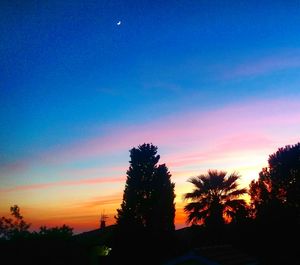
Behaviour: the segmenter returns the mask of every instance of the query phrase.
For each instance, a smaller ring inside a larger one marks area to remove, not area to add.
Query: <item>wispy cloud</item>
[[[52,182],[35,184],[21,185],[15,186],[8,188],[2,188],[1,187],[0,192],[6,192],[21,191],[28,190],[41,189],[45,189],[60,186],[58,187],[64,186],[85,185],[89,185],[103,183],[107,183],[122,182],[124,181],[124,177],[107,177],[105,178],[101,178],[83,179],[68,181],[63,180],[61,181]]]
[[[96,137],[75,142],[71,145],[67,145],[54,150],[46,151],[42,154],[37,154],[37,160],[23,160],[14,163],[14,168],[19,168],[18,163],[23,166],[38,163],[47,165],[60,165],[71,161],[74,162],[95,157],[111,155],[122,153],[128,155],[128,150],[132,147],[145,142],[152,142],[165,150],[165,157],[170,157],[169,161],[174,163],[186,160],[185,154],[193,154],[197,150],[202,150],[201,154],[197,156],[197,159],[209,159],[213,156],[218,156],[217,150],[223,150],[227,152],[260,148],[279,144],[279,139],[285,140],[287,145],[290,137],[296,137],[291,130],[299,129],[300,119],[300,105],[299,101],[291,99],[282,99],[278,100],[260,101],[240,104],[234,106],[230,106],[207,112],[191,111],[173,116],[165,117],[150,123],[125,126],[113,128],[111,133],[100,137]],[[173,153],[178,159],[171,159]]]
[[[144,90],[153,92],[154,91],[156,90],[161,91],[161,90],[166,91],[173,93],[176,93],[184,91],[184,89],[179,85],[175,83],[161,82],[152,82],[154,83],[149,83],[143,84],[143,86]]]
[[[143,124],[121,128],[115,128],[116,133],[102,137],[89,140],[83,145],[74,145],[70,147],[68,154],[63,151],[61,153],[63,159],[72,159],[97,155],[107,151],[114,152],[122,150],[127,150],[131,147],[146,142],[152,142],[161,146],[172,147],[189,145],[197,143],[199,147],[207,145],[214,145],[224,141],[226,137],[230,138],[235,137],[234,141],[231,141],[233,146],[242,141],[244,146],[249,140],[252,136],[258,141],[257,137],[261,137],[259,141],[269,141],[265,138],[270,136],[266,133],[267,126],[278,126],[279,129],[290,124],[296,124],[300,121],[299,102],[295,100],[283,100],[279,101],[269,101],[253,102],[249,104],[232,106],[204,113],[202,112],[191,112],[168,117],[147,124]]]
[[[275,55],[262,58],[259,58],[255,60],[251,59],[250,61],[239,64],[232,68],[227,69],[223,74],[223,79],[232,79],[241,78],[254,77],[269,74],[280,71],[291,69],[295,69],[300,68],[300,56],[299,51],[298,53],[291,55],[290,54],[286,55]]]
[[[112,204],[114,206],[119,206],[122,200],[122,192],[118,192],[113,194],[104,196],[100,196],[88,199],[87,201],[80,203],[77,205],[78,207],[89,208],[99,207],[106,208],[111,208]]]
[[[263,135],[244,133],[246,134],[240,134],[233,136],[226,137],[222,139],[212,147],[208,148],[201,152],[193,152],[176,154],[169,156],[168,154],[165,159],[169,162],[166,163],[173,168],[178,168],[185,167],[191,165],[196,165],[207,164],[213,161],[226,158],[231,156],[244,150],[250,151],[251,150],[255,151],[262,147],[269,148],[273,146],[273,142],[267,136]]]

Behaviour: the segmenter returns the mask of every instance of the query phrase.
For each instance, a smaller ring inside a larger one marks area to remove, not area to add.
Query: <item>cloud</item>
[[[106,136],[88,140],[83,144],[78,144],[68,147],[68,152],[61,152],[62,158],[67,158],[71,159],[92,156],[102,154],[106,152],[114,152],[128,149],[144,142],[152,142],[158,145],[167,146],[183,145],[195,142],[205,146],[204,142],[209,142],[215,139],[221,140],[225,137],[238,137],[245,142],[245,138],[263,133],[265,128],[271,125],[280,126],[294,124],[300,121],[299,102],[295,100],[280,100],[278,101],[269,101],[253,102],[249,104],[232,106],[204,113],[203,112],[193,111],[175,116],[169,116],[153,122],[114,129],[115,133]]]
[[[176,93],[184,91],[184,89],[179,85],[175,83],[161,82],[154,82],[150,83],[146,83],[142,86],[146,92],[147,91],[152,92],[156,90],[161,91],[161,90],[173,93]]]
[[[38,229],[41,225],[56,226],[66,224],[75,228],[75,232],[85,231],[95,229],[99,226],[100,215],[103,213],[108,216],[107,225],[114,224],[115,222],[116,209],[119,208],[122,201],[122,192],[118,192],[106,195],[90,197],[86,197],[84,201],[73,202],[72,201],[62,207],[61,204],[50,207],[39,206],[37,207],[22,207],[22,211],[25,215],[27,220],[33,224],[33,229]]]
[[[268,74],[284,70],[300,68],[300,57],[299,52],[293,55],[277,55],[267,57],[253,61],[246,62],[238,65],[228,70],[223,73],[223,79],[232,79],[248,77],[254,77]]]
[[[86,208],[103,207],[107,207],[111,208],[112,205],[117,205],[119,206],[122,200],[123,193],[122,192],[118,192],[110,195],[102,196],[91,198],[88,200],[82,203],[79,203],[77,206],[81,208],[81,207]]]
[[[270,138],[264,135],[244,133],[245,134],[239,134],[232,136],[226,137],[222,139],[212,147],[208,148],[201,152],[179,153],[172,156],[167,156],[165,159],[168,166],[174,168],[178,168],[185,167],[189,165],[198,165],[210,163],[210,162],[226,158],[241,152],[243,150],[251,151],[251,150],[255,151],[263,147],[265,148],[269,148],[273,146],[273,143]]]
[[[103,183],[107,183],[122,182],[125,180],[124,177],[107,177],[105,178],[101,178],[83,179],[67,181],[65,180],[53,182],[34,184],[22,185],[10,187],[11,188],[2,188],[1,187],[0,192],[7,192],[22,191],[26,190],[45,189],[54,187],[81,185],[89,185]]]
[[[42,154],[36,154],[38,158],[31,160],[21,160],[13,164],[16,169],[19,162],[24,169],[24,164],[32,167],[36,164],[54,167],[70,162],[74,163],[95,158],[106,157],[122,154],[125,160],[129,149],[145,142],[152,142],[164,151],[162,157],[162,162],[167,162],[175,166],[184,166],[190,163],[201,163],[208,162],[231,153],[237,153],[247,150],[257,150],[266,149],[275,151],[282,144],[289,144],[291,140],[296,138],[296,131],[300,129],[300,104],[298,100],[289,98],[274,100],[262,100],[254,102],[242,103],[204,112],[196,110],[165,117],[144,124],[116,126],[106,135],[85,139],[51,150],[47,150]],[[34,184],[32,188],[45,187],[57,184]],[[94,169],[87,169],[86,175],[95,174]],[[119,171],[125,172],[125,168],[116,166]],[[76,173],[79,177],[81,172]]]

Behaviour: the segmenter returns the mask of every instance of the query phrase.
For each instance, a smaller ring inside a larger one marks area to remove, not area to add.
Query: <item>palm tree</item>
[[[184,206],[184,211],[188,214],[187,223],[191,223],[195,224],[199,223],[203,223],[207,226],[216,226],[224,224],[226,217],[230,219],[234,218],[237,212],[242,209],[245,209],[246,204],[244,199],[239,199],[239,197],[248,191],[244,188],[239,190],[237,181],[240,177],[237,173],[233,173],[226,177],[227,173],[226,171],[209,170],[207,174],[203,174],[197,177],[192,177],[187,181],[195,185],[195,187],[193,191],[184,195],[184,199],[193,201]]]

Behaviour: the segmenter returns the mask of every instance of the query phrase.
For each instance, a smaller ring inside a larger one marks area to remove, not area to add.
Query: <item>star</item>
[[[118,21],[117,24],[117,26],[120,26],[122,22],[120,21]]]

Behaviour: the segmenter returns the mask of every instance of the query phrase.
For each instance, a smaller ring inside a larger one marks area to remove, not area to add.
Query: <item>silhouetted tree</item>
[[[28,228],[29,229],[30,228],[30,224],[25,222],[24,218],[23,217],[20,212],[20,208],[16,205],[15,205],[11,207],[10,206],[10,211],[12,218],[2,217],[1,216],[0,223],[0,238],[5,239],[11,239],[16,237],[25,236],[29,234]]]
[[[262,219],[265,218],[271,219],[271,216],[286,219],[286,214],[293,214],[299,217],[294,216],[295,220],[300,217],[300,143],[293,146],[287,146],[283,148],[279,148],[278,151],[270,155],[268,161],[269,165],[267,168],[263,168],[259,175],[258,181],[253,180],[250,185],[249,193],[251,198],[251,201],[255,216]]]
[[[168,254],[168,250],[163,247],[167,245],[171,245],[174,227],[175,208],[174,201],[175,196],[174,191],[175,184],[171,182],[171,176],[165,164],[158,165],[160,157],[157,153],[157,147],[151,144],[144,144],[130,150],[130,165],[127,174],[127,178],[122,203],[117,215],[117,236],[115,240],[115,244],[112,248],[112,255],[114,259],[114,264],[156,264],[161,262],[164,256]],[[141,261],[138,255],[146,257]]]
[[[272,183],[272,189],[276,195],[279,200],[285,203],[290,206],[294,207],[299,213],[300,201],[300,143],[293,146],[289,146],[289,145],[284,148],[280,148],[275,154],[270,155],[268,162],[269,162],[269,170],[270,176]]]
[[[73,234],[73,228],[70,227],[64,224],[60,227],[53,227],[49,228],[45,226],[41,226],[38,235],[42,237],[49,238],[60,239],[64,239],[71,238]]]
[[[171,182],[171,175],[165,164],[159,165],[158,164],[160,157],[157,153],[157,147],[151,144],[144,144],[130,150],[130,165],[127,174],[127,178],[123,197],[123,201],[119,210],[118,208],[117,223],[118,225],[123,226],[127,229],[131,228],[136,229],[144,228],[153,232],[161,232],[174,230],[174,222],[175,212],[174,197],[175,199],[174,188],[175,184]]]
[[[45,238],[62,239],[71,238],[73,234],[73,228],[66,225],[59,227],[53,227],[49,228],[45,226],[41,226],[39,232],[30,232],[29,229],[31,225],[25,221],[23,216],[21,215],[19,206],[15,205],[10,207],[10,211],[13,218],[1,217],[0,222],[0,238],[8,240],[11,239],[23,237],[32,238]]]
[[[251,200],[251,213],[253,218],[263,218],[272,216],[276,213],[275,208],[278,208],[274,205],[278,205],[279,201],[274,195],[272,191],[271,185],[272,185],[269,173],[267,168],[263,168],[263,170],[259,173],[259,177],[257,181],[252,180],[249,186],[249,193]],[[274,210],[272,213],[272,208]]]
[[[66,225],[49,228],[45,226],[42,226],[39,231],[29,231],[30,225],[26,222],[21,214],[20,209],[16,204],[15,206],[10,207],[11,217],[1,217],[0,222],[0,254],[2,263],[9,264],[61,264],[88,264],[91,247],[80,242],[72,237],[73,233],[73,229]]]
[[[299,224],[300,226],[300,212],[299,214],[300,194],[299,184],[300,182],[300,142],[298,144],[277,149],[278,151],[270,155],[268,161],[268,167],[262,169],[257,180],[253,180],[250,185],[249,194],[251,198],[251,204],[253,212],[255,229],[249,239],[256,246],[261,249],[267,246],[272,251],[263,251],[261,255],[266,264],[294,264],[294,260],[298,259],[299,248],[298,244],[293,244],[299,239],[300,233]],[[274,255],[274,253],[280,253],[280,255]]]
[[[195,224],[198,223],[203,223],[207,226],[212,227],[218,227],[224,224],[224,218],[228,217],[232,219],[239,217],[241,211],[246,209],[246,204],[244,199],[239,199],[240,196],[246,193],[246,189],[238,189],[237,181],[239,178],[239,174],[233,173],[226,178],[227,173],[223,171],[209,170],[207,174],[201,175],[197,177],[193,177],[187,180],[195,186],[193,191],[184,195],[184,198],[193,200],[184,207],[184,211],[188,214],[187,222]]]

